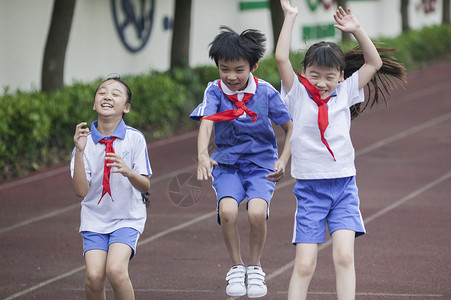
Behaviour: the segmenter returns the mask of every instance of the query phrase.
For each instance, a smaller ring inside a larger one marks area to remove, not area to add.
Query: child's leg
[[[337,230],[332,234],[333,246],[333,259],[336,275],[336,286],[338,299],[355,299],[356,280],[354,262],[354,252],[355,232],[350,230]]]
[[[106,271],[107,277],[113,289],[116,300],[123,299],[135,299],[133,287],[129,277],[128,268],[130,258],[132,253],[132,249],[128,245],[121,243],[112,243],[109,248],[106,267]]]
[[[106,274],[105,267],[106,269],[107,252],[102,250],[90,250],[85,253],[86,272],[85,273],[85,288],[86,298],[89,300],[106,299],[105,290]]]
[[[318,244],[297,243],[296,248],[295,263],[292,275],[290,281],[288,293],[288,299],[294,300],[307,299],[307,294],[308,288],[316,267],[317,260]]]
[[[234,199],[229,197],[225,197],[220,200],[219,205],[219,214],[221,222],[221,228],[224,241],[232,261],[232,265],[244,264],[243,263],[240,252],[240,241],[238,229],[237,225],[238,211],[238,202]]]
[[[250,258],[249,265],[260,265],[260,260],[263,250],[265,242],[267,230],[266,222],[267,214],[267,209],[268,205],[266,201],[262,199],[258,198],[254,198],[248,201],[248,218],[250,226],[250,235],[249,239],[250,245]]]

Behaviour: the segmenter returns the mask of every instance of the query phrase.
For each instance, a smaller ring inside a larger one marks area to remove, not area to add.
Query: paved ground
[[[451,86],[450,82],[451,62],[447,62],[409,75],[408,87],[394,91],[388,109],[382,106],[353,122],[352,135],[356,151],[357,180],[361,199],[361,208],[368,234],[356,240],[357,299],[451,299],[451,256],[450,252],[451,208]],[[152,205],[145,231],[140,241],[137,255],[129,265],[137,299],[225,299],[225,275],[230,265],[215,216],[215,198],[209,182],[199,183],[189,178],[194,174],[196,147],[196,131],[168,139],[151,142],[149,151],[154,172],[152,179]],[[84,266],[81,238],[78,232],[80,203],[72,192],[68,166],[61,166],[16,180],[0,183],[0,299],[84,299]],[[265,299],[286,299],[295,250],[291,240],[295,202],[292,192],[294,180],[287,176],[277,185],[271,208],[267,241],[262,261],[267,276],[269,292]],[[311,284],[309,299],[335,299],[335,279],[331,256],[331,247],[329,241],[320,247],[317,270]],[[248,229],[245,212],[242,207],[239,220],[242,237],[243,257],[247,259],[248,245],[247,239]],[[177,195],[192,195],[181,202]],[[108,286],[108,297],[112,300],[112,292]],[[183,186],[176,191],[177,182]]]

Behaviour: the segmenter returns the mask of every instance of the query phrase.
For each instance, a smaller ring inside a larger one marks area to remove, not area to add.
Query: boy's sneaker
[[[265,281],[265,274],[262,269],[261,266],[248,266],[247,269],[247,294],[249,298],[257,298],[265,296],[267,293],[267,287]]]
[[[243,296],[246,294],[245,279],[246,273],[246,269],[244,265],[233,265],[227,274],[226,280],[227,280],[226,294],[230,296]]]

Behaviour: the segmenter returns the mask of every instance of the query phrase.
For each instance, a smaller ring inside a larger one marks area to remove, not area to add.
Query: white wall
[[[52,0],[39,0],[39,5],[36,5],[38,1],[28,0],[0,0],[0,93],[3,93],[3,86],[9,86],[13,89],[18,87],[27,89],[34,88],[38,88],[39,84],[41,70],[40,69],[46,38],[51,16]]]
[[[172,31],[164,29],[163,22],[165,17],[173,18],[174,0],[156,0],[153,28],[149,41],[140,53],[131,53],[122,44],[116,31],[112,15],[111,0],[77,0],[66,56],[64,78],[66,85],[75,81],[89,81],[112,73],[127,74],[141,74],[154,70],[166,70],[169,66],[171,37]],[[39,89],[42,61],[53,4],[53,0],[0,0],[0,95],[7,85],[12,92],[16,89],[28,90]],[[190,56],[190,65],[213,64],[208,57],[208,45],[219,31],[220,25],[228,25],[238,32],[251,28],[260,30],[267,35],[267,56],[274,50],[269,9],[240,10],[239,2],[250,2],[259,0],[192,0],[192,8]],[[395,36],[401,32],[400,0],[348,0],[348,5],[372,38],[383,36]],[[302,37],[302,26],[334,24],[333,15],[336,7],[332,6],[327,10],[320,4],[315,11],[310,11],[306,0],[292,0],[292,4],[300,9],[294,30],[292,49],[306,49],[313,41],[304,41]],[[441,14],[442,0],[437,0],[435,12],[425,13],[422,0],[411,0],[409,10],[411,27],[415,29],[441,23]],[[336,40],[340,37],[338,31],[336,37],[327,39]],[[325,4],[333,0],[324,0]]]

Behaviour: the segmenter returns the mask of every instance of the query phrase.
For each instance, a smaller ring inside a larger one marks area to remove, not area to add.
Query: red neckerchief
[[[252,98],[253,94],[251,93],[245,93],[244,97],[243,97],[242,101],[238,101],[237,94],[228,95],[223,92],[229,100],[233,102],[238,109],[233,108],[232,110],[228,110],[221,112],[205,117],[201,118],[201,120],[205,119],[217,122],[234,120],[240,116],[245,112],[252,118],[252,122],[255,122],[257,118],[257,114],[245,106],[245,102],[246,103]],[[258,86],[258,77],[253,76],[256,86]],[[223,91],[221,85],[221,80],[217,83],[222,92]]]
[[[99,205],[104,195],[107,193],[109,194],[113,202],[115,202],[114,201],[111,194],[110,181],[109,183],[111,167],[107,165],[107,159],[105,159],[104,164],[103,188],[102,194],[98,202]],[[104,138],[98,142],[101,144],[106,144],[105,153],[115,153],[113,146],[112,147],[113,141],[117,138],[112,136],[110,140],[106,140],[106,138]]]
[[[330,100],[331,96],[324,100],[322,100],[318,89],[314,87],[311,83],[296,70],[297,73],[301,82],[307,90],[310,95],[312,100],[318,105],[318,124],[321,136],[321,140],[325,145],[335,161],[336,161],[335,157],[324,135],[324,133],[329,124],[328,117],[328,108],[326,103]]]

